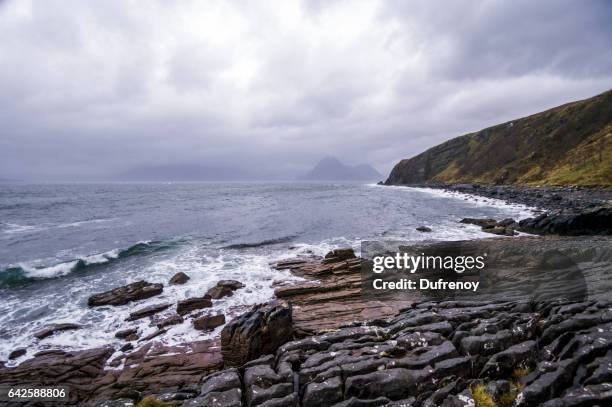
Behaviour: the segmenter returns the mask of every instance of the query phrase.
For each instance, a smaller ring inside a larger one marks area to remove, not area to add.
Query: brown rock
[[[495,226],[493,227],[484,227],[481,229],[484,233],[485,232],[497,235],[509,236],[513,236],[517,234],[512,228],[508,227],[499,226]]]
[[[124,339],[131,335],[133,335],[137,333],[137,329],[133,328],[129,328],[131,329],[127,329],[119,331],[118,331],[115,333],[115,337],[120,339]]]
[[[169,284],[172,285],[177,285],[184,284],[191,278],[182,272],[178,272],[169,280]]]
[[[14,350],[8,355],[8,359],[11,360],[15,359],[24,355],[28,352],[27,351],[25,348],[21,348]]]
[[[147,336],[140,339],[139,342],[150,340],[154,338],[167,332],[167,330],[165,329],[158,329],[158,330]]]
[[[461,223],[468,224],[472,224],[483,227],[491,227],[495,226],[498,222],[494,219],[488,218],[464,218],[459,222]]]
[[[194,320],[193,323],[194,328],[198,330],[207,331],[213,330],[215,328],[224,324],[225,322],[225,314],[218,314],[216,315],[210,315],[204,316]]]
[[[124,305],[132,301],[144,299],[161,294],[163,290],[163,285],[158,283],[155,284],[144,281],[139,281],[137,282],[113,289],[109,291],[90,296],[88,300],[88,306],[115,305],[113,306]]]
[[[162,303],[160,304],[156,304],[142,308],[131,313],[130,314],[126,321],[133,321],[147,317],[155,314],[164,310],[168,308],[172,304],[166,303]]]
[[[245,287],[241,282],[233,280],[220,280],[215,286],[208,290],[209,291],[205,294],[213,299],[219,299],[224,297],[233,295],[233,292],[238,289]]]
[[[154,321],[153,320],[153,324],[157,326],[159,329],[164,328],[168,326],[176,325],[181,323],[184,321],[183,317],[177,314],[172,315],[166,318]]]
[[[323,264],[331,263],[341,261],[355,258],[354,250],[351,248],[342,248],[340,249],[336,249],[331,251],[326,254],[324,259]]]
[[[179,315],[183,315],[195,310],[204,308],[208,308],[212,307],[211,297],[207,296],[202,297],[198,297],[190,298],[180,301],[177,303],[177,312]]]
[[[56,324],[48,326],[33,335],[38,339],[41,340],[61,331],[70,330],[80,329],[81,325],[76,324],[72,323],[65,323],[61,324]]]
[[[279,346],[292,339],[292,315],[291,308],[276,302],[256,306],[250,311],[234,319],[225,326],[221,333],[221,342],[223,359],[226,366],[238,366],[265,354],[274,353]]]
[[[15,367],[0,368],[0,386],[21,386],[25,387],[44,386],[70,386],[69,399],[70,404],[74,404],[79,400],[84,400],[90,397],[98,387],[102,384],[101,380],[106,374],[104,367],[106,361],[114,351],[111,347],[101,348],[70,352],[59,350],[40,352],[32,359],[27,360]]]

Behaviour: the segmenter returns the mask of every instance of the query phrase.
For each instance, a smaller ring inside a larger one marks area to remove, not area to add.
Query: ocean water
[[[220,279],[237,279],[246,285],[232,296],[214,302],[214,310],[224,312],[229,320],[250,305],[267,301],[273,297],[274,283],[298,279],[288,273],[271,270],[269,263],[306,253],[323,254],[336,247],[352,246],[358,251],[360,241],[367,239],[412,240],[453,240],[491,237],[474,226],[457,223],[462,217],[522,218],[531,215],[532,209],[495,200],[433,190],[348,183],[162,183],[126,184],[21,185],[0,184],[0,360],[6,360],[9,352],[19,347],[28,347],[28,354],[8,364],[18,364],[38,351],[53,348],[80,349],[110,344],[120,346],[124,343],[114,338],[115,331],[134,326],[140,328],[142,337],[154,331],[147,320],[124,322],[130,312],[143,306],[202,295]],[[165,283],[179,270],[192,277],[186,285],[165,287],[162,295],[120,307],[86,307],[89,295],[140,280]],[[218,335],[221,327],[208,334],[195,331],[187,321],[156,338],[169,345]],[[82,329],[61,333],[39,341],[32,335],[48,324],[72,322],[84,325]],[[434,232],[424,234],[414,229],[422,225],[430,226]]]

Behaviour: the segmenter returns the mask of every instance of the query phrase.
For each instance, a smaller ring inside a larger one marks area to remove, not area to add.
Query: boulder
[[[193,321],[193,325],[195,329],[204,331],[208,331],[212,330],[217,327],[223,325],[225,322],[225,314],[218,314],[216,315],[209,315],[203,316],[194,320]]]
[[[28,351],[24,348],[14,349],[8,356],[8,359],[11,360],[16,359],[26,354],[27,352]]]
[[[280,303],[274,301],[273,303],[255,306],[252,310],[234,319],[223,328],[221,335],[222,356],[226,366],[239,366],[262,355],[275,352],[279,346],[292,339],[292,315],[291,308]]]
[[[158,283],[149,283],[145,281],[140,281],[120,287],[101,293],[90,296],[88,300],[88,305],[92,307],[95,306],[112,305],[116,306],[120,305],[124,305],[130,302],[148,298],[161,294],[163,290],[163,285]]]
[[[484,227],[491,227],[495,226],[498,222],[494,219],[488,218],[463,218],[460,222],[460,223],[477,225],[477,226]]]
[[[185,322],[184,321],[183,317],[177,314],[175,314],[168,317],[161,319],[156,320],[152,322],[152,323],[160,329],[165,327],[179,324],[183,322]]]
[[[172,285],[179,285],[184,284],[191,278],[182,272],[178,272],[169,280],[169,284]]]
[[[160,304],[156,304],[145,307],[135,311],[130,314],[126,321],[133,321],[147,317],[155,314],[164,310],[168,308],[172,304],[166,303],[162,303]]]
[[[416,228],[417,231],[422,232],[432,232],[432,229],[426,226],[420,226]]]
[[[56,324],[48,326],[37,332],[33,335],[38,339],[41,340],[61,331],[70,330],[80,329],[81,325],[76,324],[72,323],[63,323],[61,324]]]
[[[127,329],[118,331],[115,333],[115,337],[120,339],[124,339],[133,335],[136,335],[137,333],[137,329],[135,328],[131,328]]]
[[[234,280],[220,280],[215,286],[208,290],[209,291],[205,294],[213,299],[219,299],[224,297],[233,295],[233,292],[238,289],[245,287],[241,282]]]
[[[183,315],[195,310],[212,307],[211,297],[207,296],[202,297],[195,297],[186,299],[178,302],[177,305],[177,312],[179,315]]]

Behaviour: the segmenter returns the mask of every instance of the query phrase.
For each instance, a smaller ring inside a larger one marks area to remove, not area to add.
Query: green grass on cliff
[[[536,114],[495,126],[450,140],[410,159],[404,160],[397,164],[386,182],[390,184],[404,184],[428,182],[535,185],[586,185],[612,186],[612,90],[589,99],[571,103]]]

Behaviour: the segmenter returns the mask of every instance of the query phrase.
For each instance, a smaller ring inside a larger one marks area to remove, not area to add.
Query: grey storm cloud
[[[195,164],[234,167],[267,177],[293,177],[324,156],[334,155],[348,163],[368,162],[386,173],[396,161],[415,154],[448,138],[608,90],[612,82],[612,5],[607,0],[563,1],[348,1],[172,2],[9,0],[0,3],[0,177],[48,179],[100,179],[135,168],[151,165]]]

